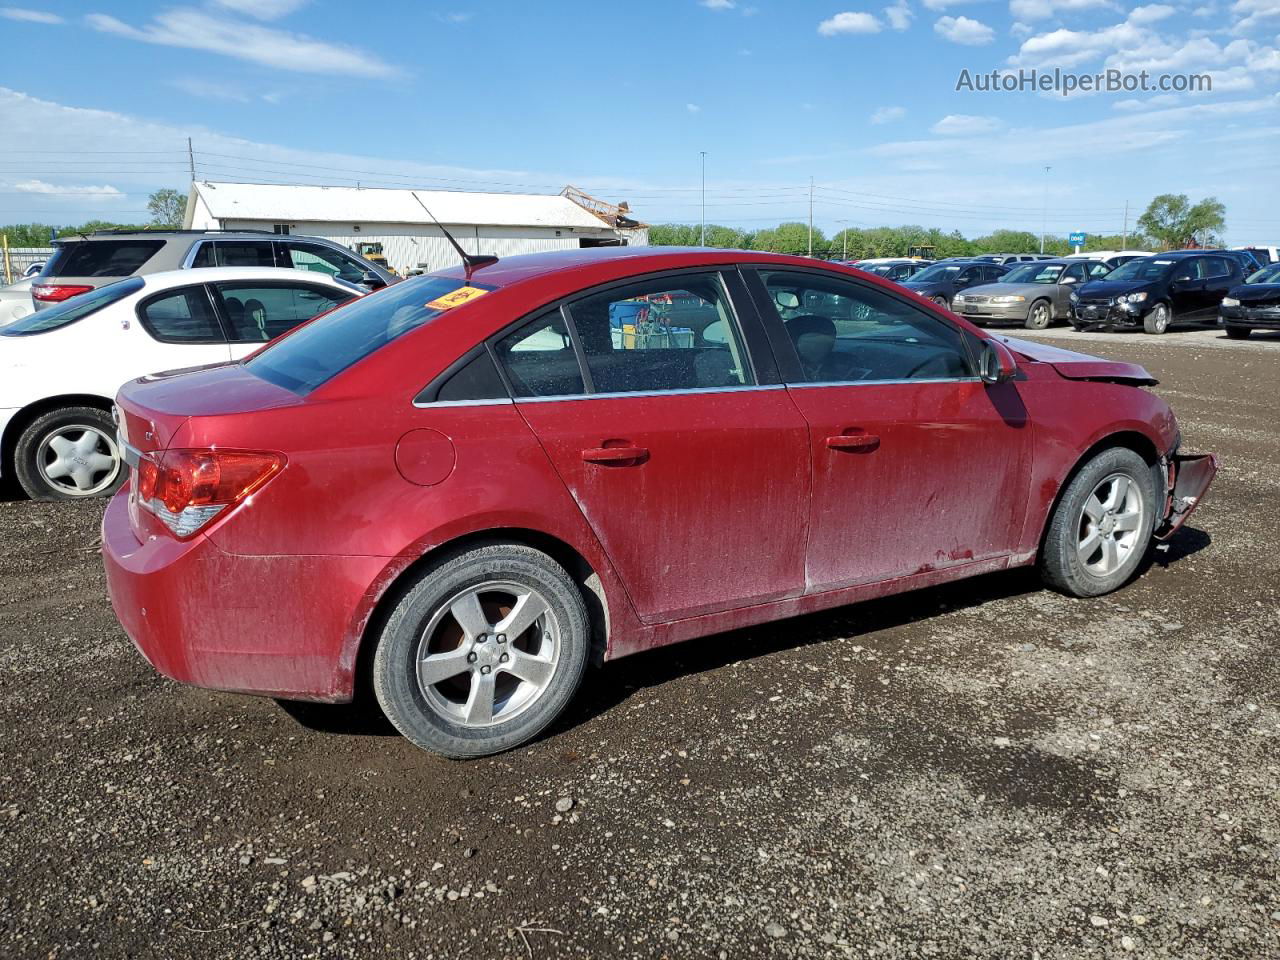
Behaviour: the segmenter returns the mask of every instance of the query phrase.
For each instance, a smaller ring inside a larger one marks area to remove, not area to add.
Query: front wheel
[[[454,555],[426,569],[395,607],[378,639],[373,665],[374,692],[386,716],[405,737],[421,748],[453,758],[480,757],[513,748],[536,736],[561,713],[580,685],[591,641],[583,596],[565,570],[542,552],[517,544],[493,544]]]
[[[1048,328],[1052,321],[1052,312],[1049,302],[1045,300],[1038,300],[1030,308],[1025,323],[1026,329],[1041,330]]]
[[[1227,338],[1235,340],[1241,340],[1249,338],[1253,328],[1230,325],[1225,325],[1225,331]]]
[[[1047,584],[1061,592],[1080,597],[1099,596],[1119,588],[1134,574],[1145,555],[1156,521],[1157,493],[1151,467],[1137,453],[1126,448],[1111,448],[1098,454],[1082,467],[1062,495],[1049,522],[1040,559],[1041,572]]]
[[[941,307],[949,309],[949,304],[945,296],[938,295],[930,298],[932,302]]]
[[[1168,329],[1171,318],[1170,310],[1167,304],[1157,303],[1145,316],[1143,322],[1145,332],[1149,334],[1164,334]]]
[[[50,411],[37,418],[22,431],[15,447],[15,473],[24,491],[32,500],[72,500],[111,495],[123,484],[128,472],[115,438],[115,428],[110,415],[101,409],[90,407],[67,407]]]

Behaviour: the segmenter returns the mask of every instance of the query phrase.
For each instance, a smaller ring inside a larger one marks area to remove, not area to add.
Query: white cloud
[[[439,13],[435,14],[435,18],[440,22],[454,25],[469,22],[474,16],[473,12],[454,11],[456,12]]]
[[[915,15],[905,0],[900,0],[895,5],[884,8],[884,15],[893,29],[903,31],[908,29]]]
[[[1111,0],[1010,0],[1009,6],[1011,15],[1018,20],[1039,20],[1048,19],[1058,14],[1093,8],[1102,8],[1117,9],[1116,4]]]
[[[961,115],[947,115],[930,128],[933,133],[946,136],[970,136],[988,133],[998,130],[1002,124],[997,118],[989,116]]]
[[[994,38],[994,30],[982,22],[963,16],[958,17],[944,16],[935,23],[934,30],[938,35],[951,42],[963,45],[977,46],[991,43]]]
[[[688,113],[693,114],[700,113],[702,109],[700,105],[692,103],[686,103],[685,107]]]
[[[98,186],[86,185],[61,185],[53,184],[37,179],[28,179],[11,184],[13,189],[20,192],[34,194],[53,195],[62,194],[91,195],[105,197],[118,197],[123,196],[123,192],[113,186],[105,185]]]
[[[840,12],[819,24],[818,31],[822,36],[833,36],[841,34],[861,34],[878,33],[881,29],[881,24],[875,16],[864,12]]]
[[[978,0],[923,0],[923,4],[927,9],[935,11],[941,11],[951,7],[973,2],[978,2]]]
[[[1239,34],[1274,26],[1280,27],[1280,0],[1236,0],[1231,9],[1233,14],[1241,18],[1232,29]],[[1264,23],[1264,21],[1274,21],[1271,23]]]
[[[698,0],[699,4],[704,7],[711,10],[729,10],[735,8],[736,5],[735,0]]]
[[[307,4],[310,0],[214,0],[214,5],[234,12],[238,14],[248,15],[261,20],[273,20],[282,18],[294,12]]]
[[[206,51],[283,70],[369,77],[386,77],[397,73],[396,69],[369,53],[350,47],[335,45],[300,34],[219,17],[193,8],[174,8],[157,13],[153,21],[141,27],[132,26],[106,14],[89,14],[85,21],[95,30],[147,43]]]
[[[1014,22],[1011,26],[1009,31],[1012,36],[1019,39],[1023,39],[1031,35],[1035,32],[1031,26],[1025,23],[1019,22]]]
[[[11,7],[0,7],[0,17],[16,21],[54,25],[64,23],[64,18],[51,12]]]
[[[870,118],[871,124],[883,124],[898,120],[904,117],[906,113],[906,109],[900,106],[887,106],[881,107],[874,111]]]
[[[1137,99],[1128,99],[1117,101],[1112,104],[1113,109],[1126,112],[1132,112],[1155,108],[1172,106],[1178,102],[1178,96],[1171,94],[1161,94],[1143,100]]]
[[[1174,15],[1178,11],[1174,7],[1164,4],[1152,4],[1144,6],[1135,7],[1130,13],[1127,19],[1130,23],[1141,25],[1154,23]]]

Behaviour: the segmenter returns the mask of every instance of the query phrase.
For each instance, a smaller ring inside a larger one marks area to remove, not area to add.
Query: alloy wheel
[[[117,479],[122,468],[121,458],[114,438],[97,426],[82,423],[64,425],[52,431],[41,440],[36,456],[36,463],[41,477],[50,487],[67,496],[76,497],[92,497],[110,489]]]
[[[1081,564],[1090,573],[1099,577],[1109,576],[1125,564],[1134,551],[1140,548],[1139,537],[1143,527],[1145,505],[1140,485],[1126,474],[1114,473],[1103,479],[1085,500],[1078,522],[1077,554]]]
[[[561,650],[561,628],[547,599],[534,588],[508,581],[487,581],[454,595],[434,613],[423,632],[418,645],[416,668],[419,689],[431,709],[450,721],[471,728],[486,728],[508,721],[528,709],[545,693],[557,668]]]

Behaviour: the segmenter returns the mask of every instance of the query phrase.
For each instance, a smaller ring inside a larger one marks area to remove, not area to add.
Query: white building
[[[618,244],[647,245],[647,227],[629,219],[621,220],[589,209],[567,196],[197,181],[191,186],[184,225],[187,229],[252,229],[329,238],[355,249],[359,243],[380,242],[389,265],[401,273],[421,267],[428,271],[455,264],[458,257],[429,214],[446,227],[468,253],[508,256],[561,249]]]

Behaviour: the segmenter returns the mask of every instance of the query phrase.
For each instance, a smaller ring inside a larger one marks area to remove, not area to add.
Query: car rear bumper
[[[351,640],[357,611],[365,609],[365,597],[388,561],[373,557],[238,556],[225,553],[201,534],[186,543],[161,536],[140,543],[129,522],[127,487],[111,500],[103,517],[103,554],[110,597],[117,618],[139,651],[158,672],[180,682],[213,689],[297,699],[340,702],[352,699],[356,644]]]

